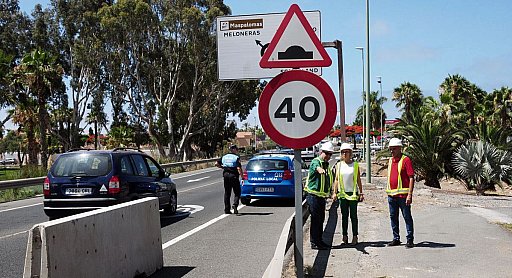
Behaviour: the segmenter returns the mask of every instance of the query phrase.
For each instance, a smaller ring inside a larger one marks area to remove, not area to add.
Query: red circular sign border
[[[280,145],[296,149],[302,149],[313,145],[321,141],[331,130],[335,122],[337,109],[335,96],[332,90],[325,80],[317,75],[307,71],[301,70],[291,70],[282,73],[273,78],[265,87],[260,97],[258,109],[259,117],[262,126],[265,131],[273,141]],[[279,132],[272,123],[268,111],[270,101],[272,96],[277,89],[283,85],[292,81],[302,81],[313,85],[322,94],[326,109],[325,117],[321,125],[315,132],[308,136],[303,138],[291,138],[284,135]]]

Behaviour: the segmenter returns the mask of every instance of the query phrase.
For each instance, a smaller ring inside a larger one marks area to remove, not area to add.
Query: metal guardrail
[[[31,186],[42,185],[44,182],[45,176],[43,177],[30,178],[13,180],[4,181],[0,181],[0,190],[5,189],[11,189]],[[190,161],[171,163],[161,164],[162,167],[167,170],[168,169],[180,167],[183,171],[187,167],[200,164],[208,163],[212,163],[216,162],[219,158],[212,158],[214,159],[209,159]],[[240,158],[245,159],[252,156],[246,155]]]

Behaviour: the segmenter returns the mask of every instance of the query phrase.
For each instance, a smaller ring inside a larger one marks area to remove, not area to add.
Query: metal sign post
[[[294,249],[296,270],[297,277],[303,277],[303,236],[302,199],[302,172],[301,153],[301,149],[294,149],[294,167],[295,175],[294,173],[295,189],[295,251]]]

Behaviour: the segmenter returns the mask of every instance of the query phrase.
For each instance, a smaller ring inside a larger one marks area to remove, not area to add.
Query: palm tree
[[[507,87],[503,87],[499,89],[495,89],[492,93],[487,96],[486,101],[486,111],[490,117],[491,121],[496,125],[506,128],[506,127],[511,128],[512,126],[512,116],[511,111],[507,110],[507,103],[512,102],[512,89]]]
[[[466,124],[475,125],[476,123],[476,116],[479,111],[483,111],[483,104],[486,92],[470,82],[460,75],[456,74],[457,75],[449,75],[440,86],[439,91],[441,103],[450,108],[445,108],[445,110],[450,110],[453,117],[449,119],[457,122],[469,122]]]
[[[401,109],[399,110],[404,112],[404,116],[402,118],[406,119],[410,119],[415,108],[421,107],[423,98],[423,94],[418,86],[409,82],[403,82],[399,87],[395,88],[393,92],[393,96],[392,100],[397,102],[396,107]]]
[[[463,132],[460,130],[455,130],[449,125],[445,124],[440,121],[426,121],[421,113],[417,112],[412,114],[409,120],[404,120],[392,128],[392,132],[406,139],[408,146],[404,149],[404,153],[410,157],[413,163],[416,173],[420,179],[424,179],[427,186],[436,188],[440,188],[439,180],[450,170],[450,158],[457,145],[459,145],[463,138]]]
[[[47,140],[46,135],[48,127],[48,114],[46,106],[49,98],[56,89],[62,86],[62,80],[63,70],[61,66],[56,63],[56,58],[45,52],[40,50],[34,50],[29,54],[25,55],[21,61],[21,64],[14,69],[15,75],[17,80],[23,87],[27,95],[34,98],[37,102],[37,107],[39,122],[39,136],[41,147],[41,161],[43,166],[47,165],[48,153]]]

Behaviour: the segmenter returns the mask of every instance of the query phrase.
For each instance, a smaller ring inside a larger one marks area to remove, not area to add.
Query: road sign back
[[[292,4],[289,9],[260,61],[260,67],[265,68],[288,68],[311,67],[326,67],[331,65],[332,61],[319,40],[311,26],[297,4]]]

